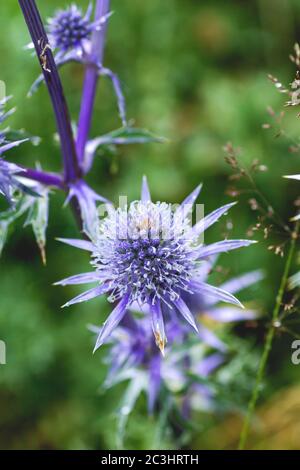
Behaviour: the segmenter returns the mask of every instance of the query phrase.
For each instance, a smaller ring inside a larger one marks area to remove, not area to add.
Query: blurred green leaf
[[[1,256],[7,237],[9,225],[9,222],[3,220],[1,221],[0,222],[0,256]]]
[[[118,418],[117,439],[118,447],[123,449],[125,431],[127,422],[135,406],[137,400],[143,390],[147,389],[147,378],[146,374],[140,371],[131,379],[122,399],[121,404],[118,411]]]
[[[153,134],[148,130],[130,127],[123,127],[107,134],[96,138],[89,141],[86,147],[85,160],[87,169],[91,168],[92,162],[97,150],[101,147],[105,148],[111,146],[123,145],[138,144],[157,143],[161,143],[166,142],[166,139],[157,136]]]

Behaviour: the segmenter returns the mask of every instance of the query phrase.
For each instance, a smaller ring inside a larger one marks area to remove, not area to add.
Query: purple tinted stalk
[[[22,172],[18,173],[18,175],[32,180],[40,183],[47,186],[58,187],[56,188],[64,189],[65,187],[64,181],[62,177],[58,174],[52,173],[48,173],[43,171],[32,169],[24,169]]]
[[[80,116],[79,116],[77,140],[76,144],[78,159],[82,169],[85,151],[85,148],[89,135],[92,120],[94,103],[97,89],[98,77],[99,77],[98,73],[97,64],[102,64],[103,60],[105,42],[107,27],[107,23],[104,23],[99,31],[94,31],[92,37],[92,47],[90,61],[86,68],[81,105]],[[103,16],[109,13],[110,5],[110,0],[97,0],[95,14],[95,20],[99,19]]]
[[[56,119],[57,127],[60,139],[64,166],[64,178],[66,183],[76,180],[81,174],[78,162],[69,113],[63,89],[51,49],[49,45],[47,36],[38,10],[34,0],[19,0],[20,5],[39,59],[45,80],[51,99]]]

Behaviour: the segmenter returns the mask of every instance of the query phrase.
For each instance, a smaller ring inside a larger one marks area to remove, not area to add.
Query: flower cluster
[[[77,50],[78,54],[82,55],[87,47],[88,50],[90,43],[90,38],[93,31],[99,30],[108,17],[101,18],[97,21],[93,22],[91,19],[92,11],[92,3],[90,3],[87,12],[83,14],[82,10],[73,4],[65,10],[59,10],[53,17],[48,20],[48,33],[51,47],[60,50],[61,52],[65,52],[71,49]]]
[[[129,309],[138,308],[147,318],[151,318],[153,333],[158,347],[163,353],[167,338],[164,321],[172,320],[178,316],[183,317],[189,325],[201,334],[202,330],[196,322],[194,311],[203,305],[203,296],[241,306],[240,302],[229,292],[206,283],[203,279],[203,273],[207,268],[207,259],[218,254],[249,245],[254,242],[247,240],[225,240],[205,246],[199,239],[203,233],[234,205],[228,204],[214,211],[191,226],[189,215],[202,187],[200,186],[178,207],[174,210],[166,203],[152,202],[150,192],[145,178],[142,187],[141,200],[131,203],[129,207],[115,209],[108,205],[108,215],[99,221],[97,229],[90,241],[72,240],[61,240],[69,244],[90,251],[94,271],[65,279],[56,284],[64,285],[96,282],[97,286],[69,301],[66,306],[89,300],[104,294],[108,294],[108,300],[116,305],[100,332],[97,339],[95,350],[103,344],[123,318]]]
[[[101,60],[99,60],[99,47],[101,47],[99,37],[93,38],[93,33],[100,33],[105,26],[112,13],[108,12],[92,21],[93,4],[91,1],[85,14],[74,4],[64,10],[57,11],[54,16],[48,19],[48,25],[47,30],[49,38],[50,47],[56,51],[55,60],[57,67],[73,62],[77,62],[86,65],[92,65],[97,71],[98,75],[106,76],[111,80],[118,103],[119,112],[123,126],[127,125],[125,105],[125,100],[122,91],[120,82],[117,76],[108,68],[104,67]],[[44,79],[43,75],[40,75],[30,89],[29,95],[33,94],[37,89]],[[34,44],[31,44],[27,47],[32,48]]]
[[[108,389],[120,382],[129,381],[129,388],[136,390],[135,395],[136,400],[141,392],[145,392],[148,400],[148,410],[151,415],[161,402],[160,398],[165,390],[172,396],[180,393],[189,389],[191,399],[196,392],[206,400],[210,395],[209,387],[198,388],[193,386],[190,390],[189,373],[198,374],[202,377],[206,377],[219,365],[224,361],[224,355],[220,353],[214,353],[207,356],[205,346],[199,343],[188,348],[190,337],[188,328],[180,322],[170,320],[166,325],[166,330],[168,334],[169,344],[172,348],[167,348],[165,358],[160,354],[155,344],[150,325],[147,318],[136,318],[129,312],[126,317],[114,331],[109,341],[110,351],[105,361],[110,368],[103,388]],[[186,413],[192,405],[185,400],[181,410]],[[99,335],[99,328],[91,327],[91,331]]]
[[[31,191],[27,187],[23,185],[19,179],[17,178],[17,174],[21,172],[22,170],[18,165],[8,162],[3,158],[4,154],[11,149],[18,146],[29,139],[24,139],[20,140],[10,141],[8,137],[8,131],[9,130],[5,129],[0,132],[0,194],[3,195],[10,205],[13,205],[13,198],[14,192],[18,189],[22,191]],[[5,106],[10,97],[7,97],[0,101],[0,125],[15,111],[13,109],[5,113]]]
[[[171,396],[185,396],[180,401],[181,411],[184,416],[188,415],[190,410],[195,407],[207,409],[213,405],[213,392],[207,384],[201,383],[202,379],[207,379],[211,373],[226,360],[226,345],[220,342],[211,332],[206,334],[205,342],[194,341],[187,324],[175,316],[167,322],[165,328],[168,338],[168,342],[165,357],[160,354],[156,346],[151,329],[151,325],[146,316],[141,316],[139,312],[130,311],[123,319],[107,341],[109,348],[109,353],[105,361],[110,369],[103,387],[110,388],[121,381],[129,381],[129,388],[136,390],[136,400],[140,392],[146,392],[148,399],[148,409],[151,414],[161,401],[163,390],[167,390]],[[203,294],[198,304],[198,309],[195,315],[199,320],[204,315],[217,322],[230,322],[257,318],[257,312],[252,310],[241,311],[234,307],[224,307]],[[228,291],[235,292],[242,290],[256,283],[263,278],[260,270],[242,275],[227,282]],[[90,330],[99,335],[101,328],[91,326]],[[191,376],[199,377],[199,382],[191,380]],[[217,348],[217,352],[210,352],[210,346]],[[205,275],[203,269],[203,276],[206,277],[208,273],[208,268]],[[211,267],[211,263],[207,262],[207,268]],[[132,408],[135,403],[131,403]]]

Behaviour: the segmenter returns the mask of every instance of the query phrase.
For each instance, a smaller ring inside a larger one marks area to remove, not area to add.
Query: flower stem
[[[81,174],[78,162],[69,113],[63,89],[51,49],[49,45],[47,36],[38,9],[34,0],[19,0],[20,5],[39,59],[41,67],[51,99],[56,119],[58,132],[60,137],[60,141],[62,150],[64,167],[64,177],[66,183],[76,180]]]
[[[82,168],[84,158],[85,148],[88,139],[92,121],[93,111],[97,88],[98,78],[99,77],[97,64],[102,64],[103,60],[106,34],[107,27],[105,22],[99,31],[94,31],[92,38],[92,48],[90,62],[86,67],[85,77],[84,81],[80,113],[78,125],[78,132],[76,145],[79,162]],[[95,14],[95,22],[103,16],[109,13],[110,5],[110,0],[97,0]]]
[[[56,187],[60,189],[64,189],[65,185],[64,186],[64,181],[61,175],[53,173],[49,173],[39,170],[32,169],[28,169],[24,168],[18,175],[32,180],[40,183],[47,186],[51,186]]]
[[[249,433],[251,420],[259,397],[267,363],[271,350],[276,328],[276,323],[279,319],[279,315],[286,286],[292,261],[299,232],[299,224],[297,221],[294,232],[292,232],[289,250],[286,260],[283,273],[274,308],[272,315],[272,321],[267,333],[262,354],[257,373],[254,387],[251,398],[249,402],[246,416],[243,425],[238,446],[239,450],[243,450],[245,447]]]

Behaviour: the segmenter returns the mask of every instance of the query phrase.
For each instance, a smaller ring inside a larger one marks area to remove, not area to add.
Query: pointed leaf
[[[192,231],[193,236],[197,236],[204,232],[206,230],[212,225],[218,221],[220,217],[228,212],[228,210],[236,204],[236,202],[235,202],[228,204],[217,209],[203,218],[191,229]]]
[[[29,212],[25,225],[31,225],[39,248],[41,253],[43,263],[46,264],[46,255],[45,251],[46,243],[46,231],[48,226],[49,206],[49,191],[43,188],[41,196],[35,199],[34,200]]]
[[[212,297],[221,301],[227,302],[236,305],[243,308],[243,306],[237,298],[236,298],[231,294],[219,288],[210,285],[203,282],[192,280],[190,284],[191,289],[198,293],[200,293],[205,296]]]
[[[184,301],[180,298],[179,299],[173,302],[181,314],[192,327],[198,332],[198,328],[195,321],[194,317],[192,313]]]
[[[205,327],[201,324],[199,324],[198,329],[198,334],[201,339],[207,344],[212,347],[217,349],[223,352],[225,352],[227,349],[226,345],[211,331]]]
[[[118,447],[121,448],[123,447],[124,437],[126,425],[129,417],[133,410],[137,400],[140,396],[141,392],[147,388],[147,385],[145,373],[140,372],[135,375],[131,380],[126,390],[120,405],[119,411],[118,434],[117,433],[118,441]]]
[[[230,322],[241,321],[252,320],[258,317],[258,313],[251,310],[243,310],[231,307],[219,307],[214,309],[210,309],[208,314],[210,318],[214,319],[216,321],[224,323]]]
[[[12,148],[17,147],[23,143],[29,140],[27,137],[26,139],[24,139],[12,142],[6,144],[1,147],[0,148],[0,155],[1,155],[6,152]]]
[[[109,336],[114,329],[120,322],[125,315],[127,306],[128,306],[129,294],[127,294],[119,303],[111,313],[105,322],[97,339],[95,347],[94,352],[103,345],[105,341]]]
[[[70,239],[56,238],[56,240],[71,246],[74,247],[84,250],[92,252],[94,251],[94,246],[91,241],[76,239]]]
[[[150,202],[151,200],[151,196],[146,176],[143,176],[141,194],[141,201],[145,203]]]
[[[232,279],[222,284],[220,287],[224,290],[233,294],[249,287],[258,282],[264,278],[264,274],[261,270],[257,270],[242,275],[238,277]]]
[[[197,280],[204,281],[208,276],[212,270],[217,260],[218,256],[217,254],[216,256],[212,256],[209,258],[202,261],[201,264],[197,270]]]
[[[126,109],[125,97],[124,97],[120,81],[118,77],[114,72],[109,69],[102,66],[100,67],[99,68],[99,75],[102,75],[108,77],[111,81],[117,100],[118,107],[119,113],[123,126],[125,127],[127,126]]]
[[[79,295],[72,299],[64,305],[63,304],[62,308],[69,307],[69,306],[77,303],[81,303],[87,301],[88,301],[94,298],[102,295],[108,291],[110,287],[109,288],[109,284],[103,284],[103,285],[93,288]]]
[[[199,195],[202,188],[202,184],[201,184],[196,187],[196,188],[180,205],[176,211],[174,215],[174,217],[175,217],[181,216],[183,220],[187,215],[187,214],[191,212],[196,201]]]
[[[100,273],[94,271],[94,272],[85,273],[73,276],[70,277],[54,283],[54,285],[58,286],[58,285],[62,286],[71,285],[77,285],[94,282],[100,281],[103,277]]]
[[[216,254],[230,251],[241,247],[245,247],[250,245],[256,243],[256,241],[250,240],[225,240],[223,241],[217,242],[212,244],[200,247],[198,253],[197,259],[202,259]]]

